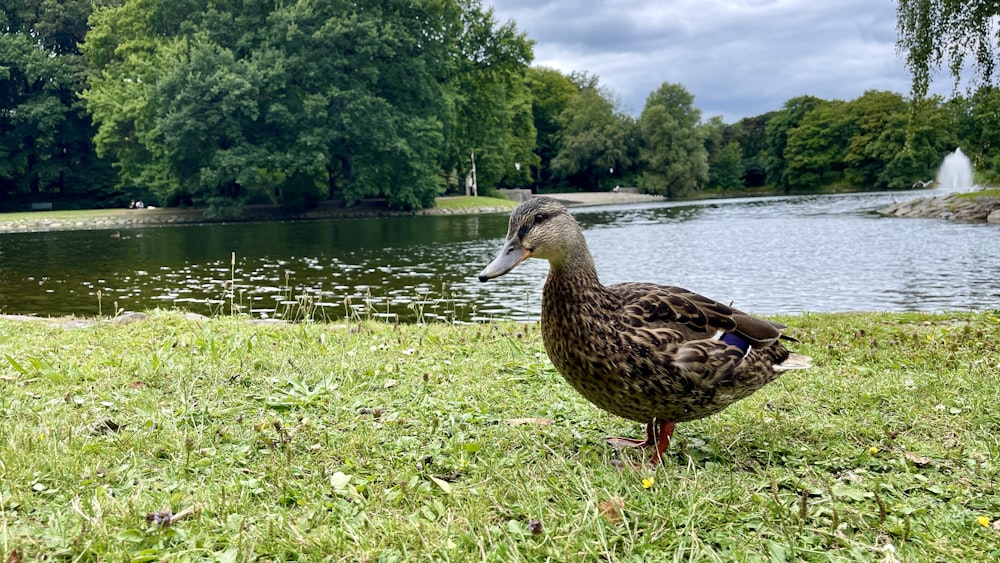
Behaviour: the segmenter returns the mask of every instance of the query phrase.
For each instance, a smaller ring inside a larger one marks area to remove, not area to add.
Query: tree
[[[767,126],[775,111],[757,116],[744,118],[729,128],[732,141],[738,143],[741,149],[742,184],[747,188],[765,186],[767,179]]]
[[[719,188],[723,190],[736,190],[745,187],[742,179],[744,172],[740,145],[735,142],[730,142],[723,146],[709,166],[709,177],[708,182],[709,186]]]
[[[352,203],[364,197],[385,197],[393,208],[429,207],[444,188],[443,174],[464,166],[470,150],[482,151],[480,170],[489,181],[498,181],[520,161],[531,164],[534,131],[523,73],[531,56],[530,43],[511,25],[496,27],[491,11],[482,11],[478,0],[411,1],[407,0],[284,2],[273,0],[203,3],[196,0],[129,0],[96,11],[84,50],[94,69],[85,98],[99,128],[95,141],[102,152],[118,159],[124,185],[151,187],[166,202],[232,207],[247,201],[277,201],[293,207],[309,206],[325,195]]]
[[[984,86],[968,97],[957,96],[945,103],[944,107],[951,117],[952,123],[951,128],[958,136],[958,143],[972,161],[977,174],[984,181],[995,183],[1000,174],[1000,130],[995,125],[1000,119],[1000,88],[992,86]]]
[[[559,117],[558,152],[552,160],[552,168],[556,177],[564,180],[579,188],[593,191],[609,188],[620,180],[621,171],[632,165],[634,140],[634,122],[620,107],[619,103],[595,83],[590,83],[570,99]]]
[[[798,125],[788,130],[786,136],[787,142],[784,153],[786,161],[785,177],[787,188],[799,190],[812,190],[838,182],[843,179],[844,161],[850,141],[856,130],[856,120],[854,115],[847,111],[847,103],[840,101],[823,101],[804,114]]]
[[[701,126],[705,133],[705,146],[707,154],[708,168],[708,176],[707,187],[725,190],[733,190],[743,188],[742,176],[744,172],[742,158],[742,149],[739,143],[734,140],[733,127],[724,123],[721,116],[714,116]]]
[[[165,203],[177,203],[169,198],[181,191],[178,183],[168,176],[166,164],[155,162],[149,143],[156,116],[154,91],[160,70],[178,64],[162,54],[170,48],[181,22],[176,18],[186,16],[185,10],[171,11],[165,3],[154,0],[135,0],[95,10],[90,19],[91,26],[83,46],[83,56],[93,71],[88,80],[88,88],[82,95],[97,128],[94,141],[98,155],[114,159],[119,171],[119,187],[128,192],[151,190]]]
[[[687,195],[708,180],[708,165],[705,144],[705,129],[698,127],[701,112],[693,106],[694,98],[682,85],[664,83],[648,97],[638,122],[642,144],[640,155],[644,169],[640,184],[648,193],[661,194],[671,198]]]
[[[536,141],[536,130],[532,112],[532,96],[526,77],[532,57],[532,42],[510,22],[499,24],[495,21],[493,9],[483,9],[479,0],[462,0],[460,16],[449,32],[452,70],[443,87],[450,101],[450,126],[446,131],[447,151],[444,168],[464,177],[470,168],[470,153],[475,152],[478,183],[485,186],[503,185],[520,186],[530,181],[530,170],[538,166],[539,160],[533,151]]]
[[[157,170],[158,177],[151,180],[162,198],[173,202],[192,196],[217,211],[245,199],[266,199],[266,192],[254,197],[254,191],[271,188],[258,171],[263,167],[274,171],[273,156],[264,144],[254,140],[250,126],[260,113],[258,103],[262,83],[260,70],[245,59],[238,59],[234,53],[203,35],[196,35],[172,45],[165,57],[177,63],[160,69],[158,79],[150,94],[158,109],[146,134],[146,146],[151,156],[150,170]],[[295,168],[288,166],[281,169],[285,174],[295,174]]]
[[[957,86],[965,69],[971,65],[982,84],[990,84],[995,69],[1000,31],[996,24],[996,19],[1000,14],[1000,4],[993,0],[900,0],[897,7],[898,49],[906,54],[906,63],[913,76],[912,93],[915,100],[926,96],[933,72],[946,65]]]
[[[268,18],[267,33],[256,48],[262,61],[269,60],[263,93],[267,101],[261,104],[261,125],[254,136],[271,156],[268,176],[281,183],[276,187],[284,193],[311,189],[310,182],[319,182],[350,203],[365,197],[385,197],[393,208],[429,207],[441,190],[440,171],[448,109],[442,83],[449,66],[450,49],[445,37],[457,14],[454,3],[413,3],[401,0],[355,3],[344,0],[335,2],[279,4]],[[279,132],[277,136],[268,139],[267,130]]]
[[[4,10],[0,14],[0,79],[0,206],[9,197],[28,199],[60,197],[64,200],[75,196],[105,194],[113,179],[113,171],[108,163],[97,158],[90,140],[93,131],[91,123],[75,95],[82,87],[83,70],[76,44],[82,40],[90,5],[89,0],[70,0],[60,3],[50,0],[39,2],[15,1],[4,3]]]
[[[936,170],[945,156],[958,146],[958,138],[951,126],[952,121],[943,99],[937,96],[910,101],[914,107],[910,114],[902,146],[892,158],[888,159],[884,173],[888,187],[909,187],[918,179],[929,179],[934,177]],[[894,144],[898,146],[900,131],[897,118],[897,125],[886,129],[885,135],[894,135],[896,139]]]
[[[785,153],[788,141],[789,132],[800,124],[807,112],[825,101],[813,96],[799,96],[787,100],[781,110],[774,113],[768,121],[766,132],[767,145],[765,163],[768,183],[780,189],[786,189],[790,186],[787,170],[788,163]]]
[[[567,107],[574,96],[579,92],[579,88],[566,76],[557,70],[544,67],[530,67],[526,76],[527,85],[532,97],[532,111],[535,129],[537,133],[534,151],[538,162],[534,178],[535,188],[544,188],[553,187],[556,181],[550,164],[558,152],[558,138],[560,130],[559,116]]]
[[[856,116],[857,122],[857,131],[850,140],[843,160],[846,165],[845,178],[848,184],[861,187],[883,189],[889,187],[890,180],[897,188],[900,179],[891,179],[884,174],[887,164],[902,147],[902,143],[898,144],[891,139],[905,140],[905,131],[910,104],[899,94],[886,91],[867,91],[863,95],[847,104],[846,112]],[[914,177],[909,183],[910,185],[919,179]]]

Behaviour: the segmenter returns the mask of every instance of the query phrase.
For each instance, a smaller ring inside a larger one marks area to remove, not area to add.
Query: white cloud
[[[847,0],[820,3],[813,0],[589,0],[492,0],[496,18],[501,22],[511,19],[535,41],[535,64],[555,68],[563,72],[584,71],[594,74],[636,114],[640,112],[647,96],[664,82],[680,83],[695,96],[695,103],[705,118],[721,114],[727,122],[776,110],[792,97],[809,94],[827,99],[851,100],[871,89],[887,90],[908,94],[911,80],[901,57],[896,54],[896,3],[891,0]],[[948,94],[952,84],[946,79],[935,82],[936,91]]]

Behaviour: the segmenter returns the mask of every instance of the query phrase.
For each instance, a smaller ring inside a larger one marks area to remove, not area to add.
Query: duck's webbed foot
[[[669,447],[671,439],[675,426],[675,422],[662,422],[658,423],[658,428],[653,421],[647,424],[646,431],[646,439],[642,441],[635,439],[616,437],[610,437],[606,439],[607,443],[616,449],[629,448],[645,448],[655,446],[655,451],[649,461],[650,465],[654,467],[661,463],[662,457]]]
[[[621,437],[610,437],[606,438],[606,442],[612,447],[616,449],[633,448],[647,448],[656,444],[653,423],[647,423],[646,430],[646,436],[645,440],[641,440]]]

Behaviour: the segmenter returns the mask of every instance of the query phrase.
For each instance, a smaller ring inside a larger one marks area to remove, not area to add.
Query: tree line
[[[3,0],[0,48],[0,209],[19,209],[34,201],[59,201],[61,206],[120,207],[135,199],[167,206],[201,206],[216,214],[234,213],[247,203],[275,203],[301,209],[331,198],[353,203],[367,197],[385,198],[392,207],[410,209],[430,206],[438,195],[462,193],[474,154],[480,194],[498,188],[607,190],[617,185],[635,185],[648,192],[679,199],[701,190],[734,191],[765,188],[786,192],[837,188],[868,189],[903,188],[930,177],[945,154],[961,146],[983,173],[994,174],[1000,164],[994,132],[986,127],[1000,103],[1000,92],[990,86],[947,100],[873,91],[849,102],[805,96],[790,99],[779,109],[727,125],[720,116],[704,119],[684,86],[666,82],[649,95],[638,117],[630,114],[596,76],[531,66],[533,43],[511,22],[499,23],[480,0],[292,0]]]

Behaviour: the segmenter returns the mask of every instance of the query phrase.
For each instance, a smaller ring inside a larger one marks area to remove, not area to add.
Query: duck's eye
[[[548,217],[548,215],[544,213],[540,213],[535,216],[534,220],[535,224],[538,224],[544,222]]]

